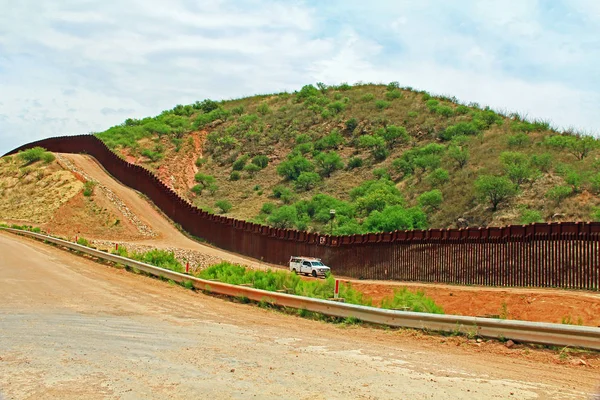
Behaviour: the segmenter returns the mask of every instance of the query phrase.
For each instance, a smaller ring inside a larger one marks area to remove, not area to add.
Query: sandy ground
[[[424,336],[408,330],[400,331],[328,324],[214,298],[159,281],[106,266],[29,239],[0,233],[0,398],[11,399],[163,399],[196,398],[237,399],[257,398],[266,399],[457,399],[582,399],[589,398],[599,382],[597,359],[587,360],[587,365],[558,362],[555,353],[537,350],[508,349],[494,342],[478,343],[464,339]]]
[[[600,294],[587,292],[546,289],[515,289],[468,287],[445,285],[435,285],[412,283],[373,281],[353,281],[354,286],[378,302],[384,297],[393,295],[394,289],[405,286],[415,290],[423,290],[445,309],[446,313],[465,315],[502,315],[512,319],[560,323],[568,319],[574,324],[579,323],[590,326],[600,326]],[[180,232],[160,213],[148,202],[133,190],[112,179],[94,159],[83,155],[63,154],[63,156],[96,180],[101,182],[114,192],[138,217],[160,235],[156,238],[148,240],[134,240],[128,242],[162,248],[178,248],[192,250],[214,257],[250,266],[254,268],[264,268],[273,267],[254,260],[201,244],[188,238]]]

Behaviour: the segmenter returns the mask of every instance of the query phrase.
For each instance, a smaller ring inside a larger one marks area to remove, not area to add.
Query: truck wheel
[[[315,279],[317,276],[317,274],[315,270],[312,270],[312,274],[311,274]]]

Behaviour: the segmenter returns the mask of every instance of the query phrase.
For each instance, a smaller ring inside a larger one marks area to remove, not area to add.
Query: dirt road
[[[116,399],[164,399],[197,398],[234,399],[258,398],[265,399],[421,399],[544,398],[561,399],[588,398],[598,382],[598,365],[592,362],[585,366],[557,363],[555,353],[504,348],[495,342],[469,343],[466,339],[423,336],[412,331],[389,331],[362,327],[327,324],[206,296],[163,282],[102,265],[32,240],[0,232],[0,398],[13,399]]]
[[[96,160],[88,156],[76,154],[60,154],[84,172],[91,178],[102,183],[120,198],[139,219],[149,226],[159,235],[155,238],[144,240],[136,240],[130,242],[145,245],[151,245],[158,248],[177,248],[198,251],[213,257],[236,263],[240,263],[257,268],[266,266],[254,260],[208,246],[202,244],[188,238],[179,231],[159,212],[146,200],[133,190],[110,177],[102,167],[98,164]],[[121,241],[127,245],[128,241]],[[95,239],[103,239],[101,236]]]

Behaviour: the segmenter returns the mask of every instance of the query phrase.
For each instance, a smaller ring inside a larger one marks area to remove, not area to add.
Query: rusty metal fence
[[[333,236],[290,230],[278,229],[207,213],[194,207],[143,167],[131,164],[120,158],[93,135],[81,135],[45,139],[22,146],[7,154],[12,154],[38,145],[53,152],[90,154],[114,177],[124,184],[146,195],[170,218],[189,233],[223,249],[275,264],[286,265],[291,255],[312,256],[322,258],[337,275],[365,279],[412,281],[491,286],[550,287],[598,290],[600,282],[600,223],[556,223],[496,228],[434,229],[345,236]]]

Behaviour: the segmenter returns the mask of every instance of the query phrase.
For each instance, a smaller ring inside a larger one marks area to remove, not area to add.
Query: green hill
[[[258,96],[221,102],[206,100],[190,105],[179,105],[152,118],[130,120],[96,135],[119,154],[152,170],[182,195],[201,208],[233,217],[280,227],[345,234],[411,229],[453,227],[461,217],[471,226],[495,226],[536,222],[590,220],[600,216],[596,209],[600,201],[600,161],[596,160],[599,142],[592,137],[556,131],[546,121],[529,121],[516,114],[505,115],[475,104],[461,104],[455,99],[415,91],[392,82],[388,85],[307,85],[297,92]],[[336,209],[335,220],[330,221],[330,209]]]

